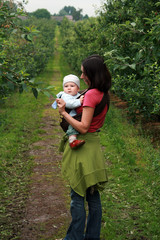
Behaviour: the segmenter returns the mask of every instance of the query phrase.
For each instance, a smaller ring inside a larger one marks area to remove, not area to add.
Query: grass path
[[[0,155],[0,165],[3,170],[3,174],[1,178],[2,200],[0,206],[0,240],[15,239],[26,240],[55,239],[65,234],[70,218],[69,212],[67,204],[69,191],[61,176],[61,155],[58,150],[60,140],[63,133],[59,125],[59,115],[58,110],[51,109],[51,103],[55,100],[51,97],[49,100],[45,95],[40,95],[37,100],[29,92],[22,95],[15,94],[13,97],[12,96],[1,111],[5,120],[1,128],[1,143],[0,147],[2,155]],[[58,43],[58,31],[55,41],[56,52],[54,58],[50,60],[45,71],[37,79],[37,81],[47,81],[49,85],[54,85],[57,93],[61,87],[62,71],[67,71],[68,66],[60,59],[60,51]]]
[[[24,240],[30,239],[34,240],[45,239],[50,239],[54,240],[59,236],[63,234],[64,235],[68,224],[70,219],[69,212],[67,205],[67,192],[69,193],[68,189],[66,189],[66,185],[61,176],[61,160],[62,156],[58,150],[60,141],[62,137],[63,133],[59,125],[59,115],[58,110],[53,110],[51,107],[51,103],[55,100],[51,97],[47,104],[45,106],[41,123],[41,128],[42,132],[40,135],[41,140],[36,142],[32,144],[31,150],[29,154],[34,157],[35,165],[33,171],[30,192],[28,200],[26,206],[24,222],[25,222],[21,235],[21,239]],[[58,43],[59,36],[59,32],[57,32],[55,42],[56,50],[54,58],[47,67],[46,71],[51,71],[53,74],[50,84],[55,86],[56,91],[58,92],[61,85],[61,80],[62,76],[61,69],[62,67],[60,61],[60,51]],[[62,68],[65,68],[64,64]]]

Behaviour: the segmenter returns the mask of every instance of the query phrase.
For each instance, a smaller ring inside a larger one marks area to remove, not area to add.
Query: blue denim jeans
[[[101,222],[102,212],[100,196],[98,191],[94,191],[92,195],[89,188],[86,193],[86,200],[88,203],[88,209],[89,213],[88,214],[86,230],[85,229],[86,216],[85,203],[85,198],[79,195],[71,189],[71,206],[70,210],[71,212],[72,220],[67,232],[66,236],[63,240],[100,240],[100,236]]]

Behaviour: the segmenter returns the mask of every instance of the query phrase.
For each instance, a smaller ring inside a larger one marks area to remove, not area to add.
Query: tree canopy
[[[39,18],[43,18],[50,19],[51,17],[51,16],[50,12],[46,9],[38,9],[32,13],[33,17],[34,15],[35,17],[41,19]]]
[[[0,104],[13,92],[19,90],[20,94],[24,91],[28,91],[28,89],[32,89],[34,96],[37,97],[40,90],[40,84],[34,82],[34,77],[43,70],[50,56],[53,55],[54,49],[53,39],[54,37],[56,22],[49,19],[44,18],[40,19],[34,17],[30,18],[25,15],[23,11],[23,5],[21,9],[18,4],[17,6],[11,2],[6,1],[2,1],[1,7],[0,30],[0,97]]]
[[[112,90],[121,98],[127,101],[129,107],[128,111],[133,120],[139,115],[144,116],[145,120],[148,118],[159,118],[160,114],[160,50],[160,2],[157,0],[132,0],[106,0],[103,8],[99,10],[100,16],[96,18],[90,18],[85,21],[77,21],[74,25],[65,19],[61,25],[61,29],[64,53],[68,61],[73,68],[78,71],[82,60],[86,57],[93,54],[99,54],[103,56],[112,74]]]

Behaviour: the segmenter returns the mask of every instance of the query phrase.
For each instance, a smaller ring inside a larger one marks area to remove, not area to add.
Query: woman
[[[70,149],[69,144],[66,143],[64,149],[62,165],[62,173],[69,181],[71,188],[71,210],[72,220],[64,240],[100,240],[101,219],[102,215],[101,203],[99,191],[103,189],[104,185],[107,181],[107,175],[104,161],[98,134],[99,130],[103,125],[108,108],[108,104],[106,104],[101,113],[94,117],[94,112],[96,107],[101,101],[104,94],[107,94],[111,86],[111,76],[104,62],[103,58],[98,55],[91,55],[82,62],[81,70],[82,72],[81,77],[88,86],[88,90],[85,94],[82,109],[78,109],[78,111],[82,111],[82,117],[80,122],[70,116],[65,110],[65,102],[61,99],[57,99],[57,104],[59,109],[59,113],[63,116],[68,123],[79,132],[78,139],[84,139],[86,143],[80,148],[75,151]],[[85,198],[88,203],[88,214],[86,230],[85,229],[86,214],[85,207]]]

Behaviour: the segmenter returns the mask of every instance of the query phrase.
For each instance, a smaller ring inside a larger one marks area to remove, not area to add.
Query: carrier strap
[[[108,93],[104,93],[102,99],[99,104],[95,107],[94,115],[93,115],[94,117],[98,115],[102,112],[106,105],[106,104],[108,105],[108,109],[109,109],[110,103],[110,98]],[[80,96],[85,94],[88,90],[89,89],[85,89],[85,90],[79,92],[80,94],[81,95],[78,97],[76,98],[80,98]]]

